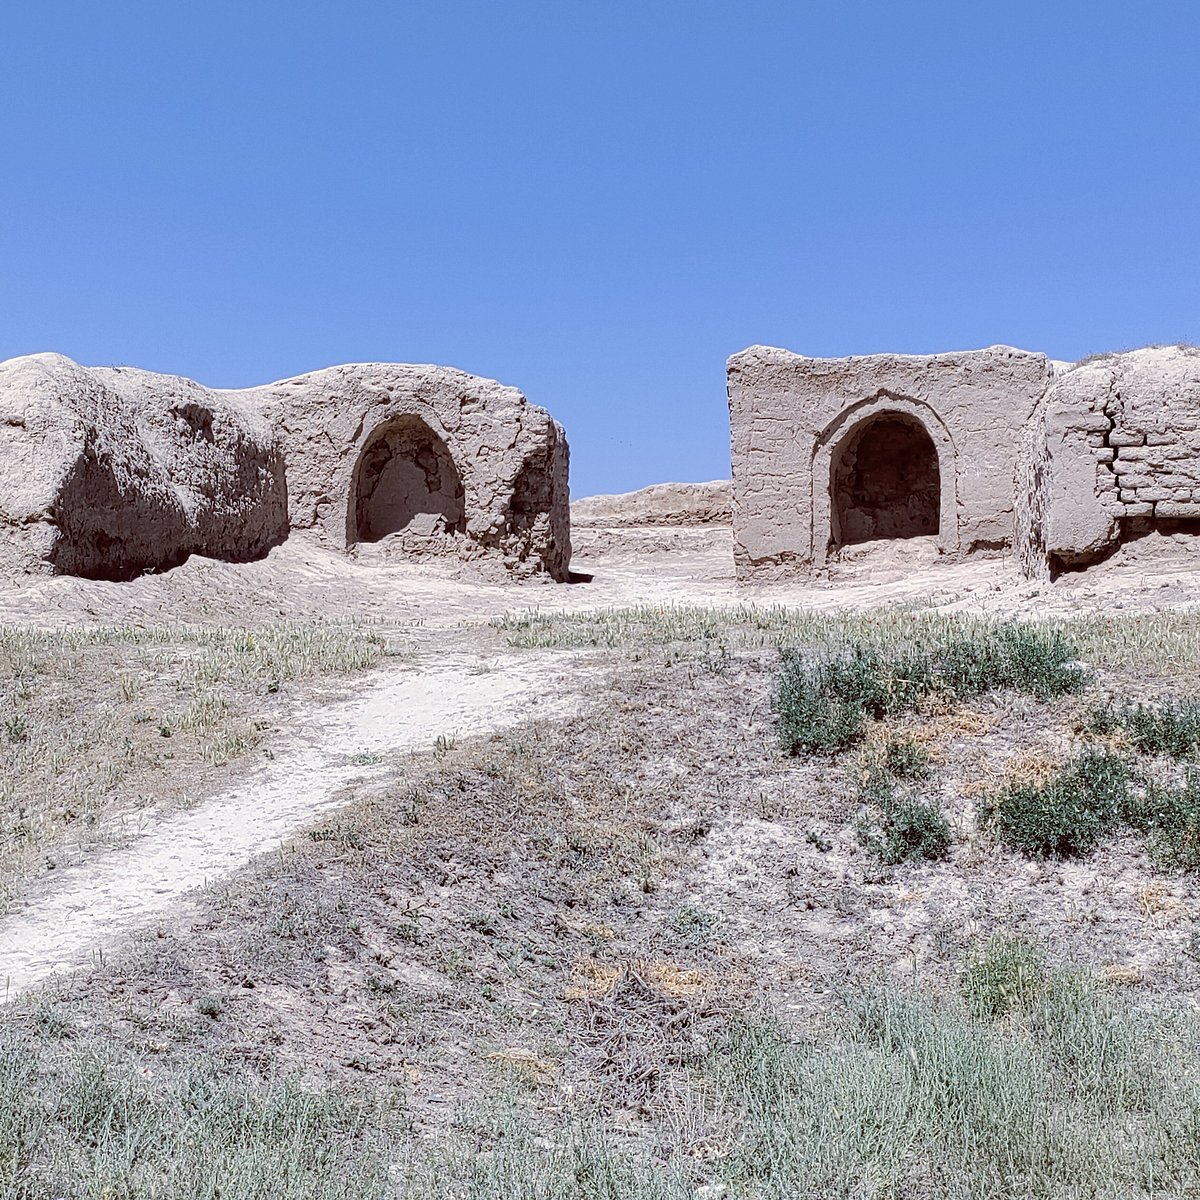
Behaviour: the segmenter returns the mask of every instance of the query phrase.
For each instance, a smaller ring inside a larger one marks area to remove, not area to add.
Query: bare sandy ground
[[[183,621],[250,624],[288,619],[352,619],[431,629],[446,629],[513,611],[572,612],[636,605],[782,605],[818,611],[894,606],[1003,614],[1069,615],[1100,610],[1154,611],[1200,603],[1200,556],[1188,541],[1146,538],[1109,562],[1048,584],[1021,580],[1009,559],[980,559],[958,564],[941,563],[923,539],[858,550],[825,578],[774,584],[739,584],[734,576],[729,529],[718,526],[579,529],[573,566],[581,582],[563,585],[479,580],[470,570],[390,561],[383,556],[354,559],[295,538],[255,564],[226,564],[196,557],[171,572],[113,584],[67,578],[38,578],[0,587],[0,622],[49,626]]]
[[[495,659],[471,654],[455,656],[416,669],[381,671],[370,677],[355,697],[310,712],[277,749],[273,758],[233,789],[200,802],[196,808],[169,817],[126,845],[54,874],[28,902],[26,908],[0,922],[0,981],[11,998],[56,972],[78,966],[108,949],[122,934],[162,912],[186,893],[235,869],[318,817],[347,785],[385,769],[397,752],[431,750],[437,741],[491,732],[536,716],[565,716],[575,705],[575,693],[566,682],[567,655],[510,655]]]

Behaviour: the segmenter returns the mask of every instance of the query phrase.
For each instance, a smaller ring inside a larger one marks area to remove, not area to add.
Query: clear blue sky
[[[70,2],[6,3],[0,37],[0,358],[53,348],[88,364],[128,363],[240,387],[346,360],[444,362],[518,386],[567,425],[575,495],[728,474],[725,357],[757,341],[816,355],[965,348],[1005,341],[1066,358],[1153,341],[1200,340],[1200,5],[1196,0],[873,2],[407,0]]]

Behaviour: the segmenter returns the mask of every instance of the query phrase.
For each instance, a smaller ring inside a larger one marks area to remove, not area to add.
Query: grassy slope
[[[883,868],[857,843],[858,759],[790,759],[778,753],[769,708],[774,652],[755,643],[845,637],[847,625],[778,616],[730,622],[710,614],[620,616],[531,624],[541,641],[613,644],[620,653],[596,662],[595,706],[568,723],[532,726],[423,761],[208,895],[195,921],[149,932],[119,961],[6,1010],[0,1060],[0,1179],[13,1195],[212,1196],[693,1196],[698,1186],[755,1196],[1175,1195],[1198,1188],[1198,1028],[1176,1002],[1197,988],[1183,917],[1162,900],[1164,887],[1185,910],[1194,898],[1182,876],[1157,878],[1137,845],[1103,850],[1095,870],[1116,881],[1159,886],[1154,913],[1097,908],[1087,919],[1053,863],[1027,868],[974,824],[971,804],[952,810],[956,844],[950,862]],[[930,752],[933,784],[950,805],[985,778],[1026,770],[1030,752],[1060,753],[1078,725],[1079,699],[1042,704],[1004,693],[952,711],[925,710],[891,722]],[[1139,686],[1196,668],[1196,623],[1175,618],[1105,635],[1102,625],[1081,630],[1112,681]],[[971,967],[989,938],[1039,937],[1048,948],[1032,982],[1002,955],[984,971]],[[864,619],[864,635],[902,643],[922,634],[919,621]],[[1152,955],[1131,991],[1101,978],[1151,945]]]
[[[10,904],[24,879],[119,835],[121,820],[142,820],[154,805],[186,800],[203,787],[208,769],[227,763],[258,744],[282,713],[281,694],[295,681],[362,670],[378,660],[384,645],[377,633],[353,626],[275,625],[252,630],[177,626],[45,632],[0,627],[0,910]]]

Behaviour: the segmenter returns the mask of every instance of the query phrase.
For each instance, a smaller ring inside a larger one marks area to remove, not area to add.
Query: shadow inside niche
[[[584,584],[593,582],[594,578],[594,574],[569,570],[565,582],[568,584]]]

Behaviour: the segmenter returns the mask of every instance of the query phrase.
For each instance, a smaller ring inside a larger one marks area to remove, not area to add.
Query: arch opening
[[[832,544],[838,546],[887,539],[904,539],[940,534],[941,482],[937,448],[922,422],[904,413],[887,410],[862,422],[844,441],[831,462]]]
[[[403,534],[405,540],[427,545],[443,542],[447,536],[465,533],[464,490],[459,472],[444,440],[417,416],[402,416],[381,425],[362,450],[354,472],[349,527],[350,542],[376,542],[393,534]]]

